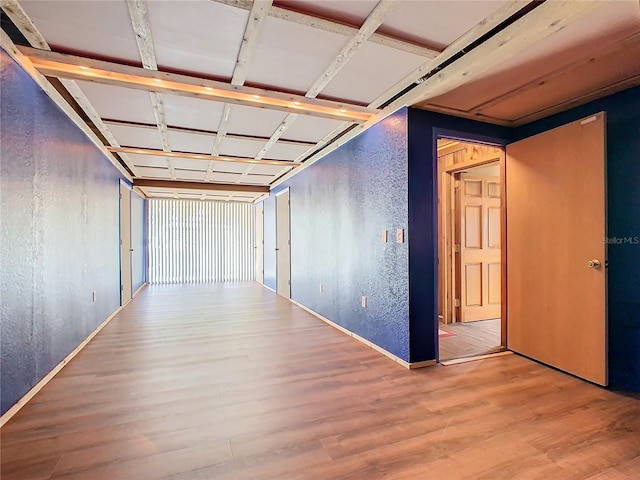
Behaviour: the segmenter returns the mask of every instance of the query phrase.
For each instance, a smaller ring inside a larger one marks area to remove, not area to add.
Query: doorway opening
[[[505,258],[503,244],[504,151],[502,147],[467,142],[441,137],[438,141],[438,279],[439,289],[438,314],[439,360],[443,361],[491,354],[506,350],[506,319],[503,313]]]

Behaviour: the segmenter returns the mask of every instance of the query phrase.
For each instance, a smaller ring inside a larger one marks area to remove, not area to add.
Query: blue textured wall
[[[264,275],[263,284],[275,290],[277,289],[276,278],[277,261],[276,254],[276,201],[275,196],[270,196],[263,201],[264,209]]]
[[[640,243],[636,243],[635,239],[640,240],[640,87],[636,87],[516,129],[515,133],[518,140],[579,119],[604,110],[607,115],[607,192],[608,237],[626,239],[621,243],[610,243],[608,249],[609,268],[608,273],[609,369],[610,385],[640,391]]]
[[[132,293],[135,293],[137,289],[146,282],[146,200],[138,195],[135,191],[131,191],[131,248],[133,249],[132,256]]]
[[[412,233],[410,237],[409,252],[410,318],[411,362],[417,362],[437,358],[438,347],[437,324],[437,217],[437,138],[442,135],[461,139],[503,144],[508,143],[513,133],[507,128],[489,124],[416,109],[409,109],[409,144],[408,148],[409,168],[409,227]]]
[[[1,413],[5,412],[67,355],[119,306],[119,208],[119,173],[88,139],[5,52],[0,50],[1,107],[0,130],[1,152],[0,178],[1,268],[0,292],[2,299],[0,322],[1,334]],[[97,302],[91,302],[94,289],[97,293]]]
[[[408,244],[395,244],[395,229],[407,229],[407,111],[402,110],[335,150],[276,189],[290,187],[291,219],[291,293],[293,299],[405,360],[409,360]],[[267,205],[265,201],[265,259],[267,255],[267,232],[275,223],[267,214]],[[381,243],[382,229],[389,230],[389,243]],[[367,309],[360,306],[362,295],[369,297]],[[325,292],[318,291],[321,283]]]

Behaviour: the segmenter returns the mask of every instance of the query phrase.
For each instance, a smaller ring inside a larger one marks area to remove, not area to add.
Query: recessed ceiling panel
[[[173,151],[208,154],[212,153],[213,148],[216,136],[212,134],[199,134],[184,132],[173,130],[168,130],[169,143]]]
[[[419,44],[442,48],[449,44],[487,17],[505,3],[505,0],[493,0],[419,1],[406,0],[399,2],[398,6],[385,20],[378,32],[400,38]]]
[[[204,74],[227,80],[232,76],[249,15],[248,11],[211,1],[147,1],[149,18],[152,29],[158,66],[167,68]]]
[[[311,145],[300,145],[278,142],[266,153],[265,158],[269,159],[288,160],[295,160],[301,155],[312,147]]]
[[[205,179],[206,172],[201,171],[185,170],[177,169],[176,167],[175,172],[176,176],[176,180],[191,181],[204,181]]]
[[[76,82],[102,119],[110,119],[150,124],[156,124],[149,93],[144,91],[114,86],[82,81],[76,81]]]
[[[113,124],[108,124],[107,127],[116,138],[121,146],[157,149],[162,149],[162,144],[159,133],[157,128],[138,127]]]
[[[141,61],[126,2],[122,1],[32,1],[27,0],[19,2],[49,44],[55,50],[73,51],[77,53],[94,54],[104,57],[141,63]]]
[[[301,93],[305,93],[319,77],[347,41],[347,37],[296,23],[270,17],[265,21],[265,25],[251,65],[246,83],[267,86],[276,90],[281,89]]]
[[[168,169],[159,168],[143,167],[138,167],[137,169],[141,177],[148,178],[171,179],[171,175]]]
[[[273,181],[275,177],[273,176],[254,175],[250,173],[243,177],[242,183],[249,184],[263,185],[267,185]]]
[[[426,62],[425,58],[371,42],[366,42],[323,90],[320,96],[326,96],[369,104],[410,73]],[[383,102],[389,98],[381,98]],[[384,64],[384,68],[379,67]],[[398,88],[393,93],[397,93]]]
[[[345,124],[345,122],[317,117],[300,115],[292,125],[286,130],[282,136],[283,139],[286,139],[302,141],[317,142],[325,136],[337,128]]]
[[[130,154],[126,154],[136,166],[157,167],[168,167],[167,159],[164,157],[150,155]]]
[[[278,165],[262,165],[258,164],[253,166],[250,171],[251,174],[274,175],[278,175],[285,167]]]
[[[180,169],[193,170],[197,170],[207,172],[210,162],[202,160],[195,159],[181,158],[172,158],[172,163],[175,168]]]
[[[234,183],[241,178],[241,174],[222,173],[216,172],[209,177],[209,181],[215,183]]]
[[[306,0],[286,0],[286,7],[298,11],[348,24],[359,28],[378,2],[375,0],[336,0],[328,1]]]
[[[271,136],[285,118],[287,114],[283,112],[252,107],[234,105],[231,109],[228,133],[268,137]]]
[[[169,126],[174,126],[212,131],[217,131],[219,126],[224,104],[217,102],[195,98],[168,94],[163,95],[166,114],[166,121]]]
[[[213,166],[212,171],[218,173],[242,173],[246,169],[249,164],[245,163],[223,162],[213,162]]]
[[[226,136],[223,140],[220,149],[220,155],[224,155],[250,158],[254,158],[257,154],[264,146],[267,142],[264,140],[249,140],[233,138]]]

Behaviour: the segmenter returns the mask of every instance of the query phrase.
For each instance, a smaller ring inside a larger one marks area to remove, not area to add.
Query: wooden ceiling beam
[[[141,60],[144,68],[149,70],[158,71],[157,61],[147,6],[145,0],[127,0],[127,5]],[[167,152],[171,151],[167,127],[166,116],[164,101],[162,94],[157,92],[149,92],[150,99],[159,134],[164,151]],[[169,171],[172,178],[176,179],[176,172],[172,162],[168,157],[167,162]]]
[[[137,178],[133,180],[133,187],[146,188],[184,189],[193,190],[203,190],[233,192],[262,193],[269,193],[269,186],[257,185],[225,184],[205,182],[194,182],[170,180],[159,180]]]
[[[103,121],[106,125],[110,125],[135,128],[154,129],[154,130],[158,127],[153,124],[125,121],[112,119],[103,119]],[[170,125],[167,126],[168,130],[170,131],[200,135],[217,135],[216,131]],[[265,142],[270,139],[268,137],[251,135],[235,134],[226,133],[225,137],[230,139],[251,141],[260,142]],[[280,139],[279,143],[288,145],[303,146],[310,147],[315,145],[315,142],[307,141],[284,139]]]
[[[191,159],[216,162],[223,162],[244,163],[258,165],[273,165],[286,167],[290,166],[292,167],[300,165],[300,163],[286,160],[274,160],[258,159],[246,157],[220,156],[213,155],[173,151],[169,152],[154,149],[127,147],[107,147],[109,151],[117,153],[125,153],[141,155],[149,155],[161,157],[176,158]]]
[[[377,110],[352,104],[312,98],[257,88],[231,85],[227,83],[188,75],[148,70],[143,68],[78,56],[41,50],[28,47],[19,47],[22,53],[29,58],[36,68],[45,75],[87,81],[153,92],[170,93],[183,96],[288,112],[361,123],[369,119]]]
[[[273,6],[269,12],[269,16],[283,20],[328,32],[345,36],[352,37],[356,35],[359,29],[354,26],[305,13],[299,12],[278,6]],[[427,46],[417,44],[403,40],[388,35],[375,33],[368,38],[370,42],[386,46],[397,50],[426,58],[435,58],[441,51]],[[250,0],[213,0],[213,1],[245,10],[250,10],[253,2]]]

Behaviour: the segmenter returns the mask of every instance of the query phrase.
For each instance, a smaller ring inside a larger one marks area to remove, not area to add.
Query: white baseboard
[[[99,333],[125,306],[120,306],[106,319],[84,340],[68,355],[58,364],[43,378],[21,398],[8,410],[0,418],[0,428],[3,426],[22,408],[50,381]],[[137,294],[146,284],[136,291]]]
[[[290,300],[292,303],[320,319],[326,323],[348,335],[361,342],[373,349],[381,353],[397,363],[408,369],[413,369],[436,365],[436,359],[412,363],[404,360],[381,347],[351,331],[343,327],[305,306],[291,299]]]

